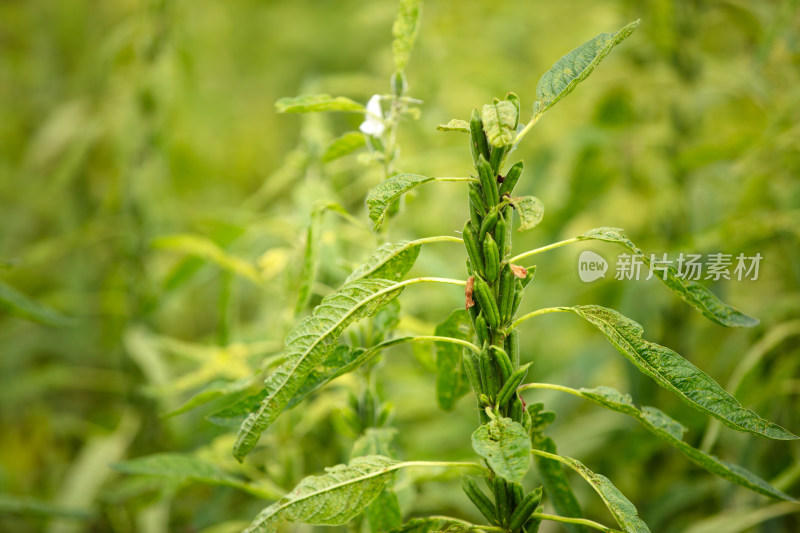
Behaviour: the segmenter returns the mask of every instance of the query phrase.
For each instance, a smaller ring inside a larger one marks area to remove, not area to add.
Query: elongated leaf
[[[558,456],[560,461],[574,470],[589,483],[600,496],[622,529],[626,533],[649,533],[650,531],[646,524],[639,518],[637,510],[631,502],[613,485],[609,479],[602,475],[594,473],[578,460],[564,456]]]
[[[382,225],[386,211],[392,203],[398,199],[404,194],[418,186],[433,180],[435,178],[418,175],[410,174],[399,174],[389,178],[369,191],[366,201],[369,212],[369,217],[374,223],[374,229],[378,229]]]
[[[268,377],[265,383],[266,394],[256,411],[250,414],[242,424],[234,448],[234,456],[241,460],[256,444],[260,435],[281,413],[315,367],[320,364],[335,347],[334,343],[345,327],[351,323],[372,314],[399,295],[403,288],[393,289],[395,284],[391,281],[378,279],[360,279],[345,285],[338,291],[326,297],[310,316],[301,321],[287,336],[284,353],[286,361]]]
[[[53,308],[32,300],[11,286],[0,280],[0,310],[6,310],[22,318],[40,323],[46,325],[57,327],[68,327],[76,325],[77,321],[73,318],[68,316]]]
[[[426,533],[443,530],[446,524],[451,523],[452,522],[443,517],[424,517],[420,518],[415,518],[410,520],[401,526],[391,530],[387,533]]]
[[[402,513],[397,495],[388,485],[378,496],[365,510],[365,515],[369,523],[370,529],[373,533],[382,533],[401,526],[402,524]]]
[[[463,347],[454,343],[436,343],[436,364],[437,368],[436,391],[438,404],[444,410],[449,411],[453,409],[458,399],[467,393],[470,388],[468,380],[463,371],[462,358]],[[447,319],[435,328],[435,336],[449,337],[464,340],[469,340],[471,333],[471,320],[468,312],[464,309],[457,309],[450,314]]]
[[[321,206],[312,210],[310,218],[310,222],[306,232],[306,240],[302,266],[300,276],[300,282],[297,299],[295,307],[295,314],[301,313],[310,299],[312,286],[315,281],[319,264],[320,241],[320,237],[325,206]]]
[[[359,103],[345,97],[334,97],[324,94],[318,95],[302,95],[294,97],[285,97],[278,100],[275,104],[276,111],[280,113],[301,113],[312,112],[335,111],[365,112],[365,107]]]
[[[279,524],[285,521],[297,522],[318,525],[339,525],[344,524],[362,512],[382,491],[391,480],[396,469],[403,464],[382,455],[356,457],[347,465],[339,465],[327,469],[325,474],[305,478],[294,490],[279,501],[263,510],[250,525],[245,533],[263,533],[276,531]]]
[[[546,494],[558,514],[565,517],[579,518],[583,516],[582,510],[565,474],[561,463],[555,460],[536,455],[535,460],[536,467],[545,489]],[[552,454],[557,454],[556,446],[552,438],[539,435],[534,439],[533,444],[539,450]],[[572,533],[588,533],[593,531],[589,528],[581,525],[566,523],[562,525]]]
[[[481,426],[472,434],[472,445],[474,450],[485,459],[494,472],[510,482],[520,482],[531,466],[530,439],[526,430],[518,423],[508,418],[497,418]]]
[[[589,76],[596,67],[611,50],[631,34],[640,25],[638,20],[627,25],[615,33],[603,33],[568,53],[556,62],[550,70],[541,77],[537,87],[537,99],[535,114],[541,114],[553,106],[560,100],[574,90],[576,86]]]
[[[252,378],[245,378],[234,381],[227,381],[217,380],[210,383],[201,390],[194,394],[180,406],[160,416],[166,418],[179,415],[186,412],[215,400],[244,390],[254,383]]]
[[[466,121],[458,119],[452,119],[447,123],[438,125],[436,130],[443,131],[452,131],[468,133],[470,132],[469,127],[469,123]]]
[[[311,371],[305,381],[292,398],[286,408],[291,408],[302,402],[308,396],[336,378],[352,371],[359,367],[366,360],[363,356],[367,351],[362,348],[354,348],[344,345],[338,345],[326,358],[320,365]]]
[[[329,162],[350,154],[365,146],[366,142],[364,134],[360,132],[348,132],[333,140],[326,148],[321,158],[322,162]]]
[[[421,244],[417,241],[402,241],[397,243],[387,243],[377,248],[364,264],[354,270],[345,282],[363,278],[378,278],[399,281],[405,276],[414,264],[420,252]]]
[[[543,218],[544,210],[544,205],[541,200],[533,196],[524,196],[522,197],[513,197],[510,202],[516,209],[520,219],[520,225],[517,231],[523,231],[531,229],[539,224]]]
[[[96,514],[95,510],[88,508],[70,508],[57,505],[50,502],[12,495],[13,494],[0,493],[0,514],[7,515],[20,515],[76,519],[89,519]]]
[[[180,252],[198,257],[214,263],[220,267],[230,272],[241,276],[257,284],[261,284],[261,278],[256,267],[246,260],[228,253],[211,240],[203,236],[190,234],[181,234],[161,237],[152,241],[152,245],[156,248]]]
[[[227,406],[212,412],[206,416],[206,420],[216,425],[234,428],[239,427],[247,418],[252,413],[258,410],[261,404],[267,396],[267,390],[262,388],[259,392],[240,397]]]
[[[643,328],[637,323],[625,317],[616,311],[598,306],[578,306],[565,309],[582,317],[598,328],[618,350],[625,357],[644,373],[652,378],[661,386],[675,393],[689,405],[700,411],[717,418],[730,427],[739,430],[779,440],[793,440],[799,438],[787,430],[760,417],[755,413],[742,407],[740,403],[711,378],[671,349],[642,339]]]
[[[482,119],[484,131],[490,144],[496,147],[510,146],[514,141],[516,135],[517,111],[517,107],[510,101],[504,100],[494,104],[487,104],[482,107]]]
[[[686,280],[678,276],[678,271],[670,265],[663,275],[659,274],[655,275],[661,282],[690,305],[698,310],[711,320],[721,325],[729,327],[751,327],[757,325],[759,321],[722,302],[714,294],[701,284],[691,280]],[[588,240],[598,240],[618,244],[628,249],[631,253],[640,258],[645,265],[650,266],[650,259],[618,228],[603,227],[591,230],[578,238]]]
[[[408,61],[416,39],[419,30],[422,7],[421,0],[400,0],[400,2],[398,14],[393,24],[392,32],[394,38],[392,46],[396,72],[402,72],[405,68]]]
[[[580,396],[610,409],[634,417],[651,432],[679,450],[692,461],[709,471],[732,482],[769,497],[789,501],[797,500],[779,490],[746,469],[737,465],[726,462],[691,446],[682,440],[685,429],[682,425],[661,411],[653,407],[645,406],[640,410],[634,406],[629,395],[621,393],[612,388],[606,387],[601,387],[593,389],[582,388],[577,391]]]
[[[208,484],[233,487],[263,498],[275,499],[281,496],[271,491],[265,492],[263,489],[225,473],[214,464],[189,455],[174,453],[164,453],[141,457],[126,461],[115,463],[113,468],[122,472],[133,474],[172,478],[178,480],[199,482]]]

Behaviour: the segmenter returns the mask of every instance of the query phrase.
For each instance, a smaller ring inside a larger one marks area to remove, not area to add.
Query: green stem
[[[546,389],[559,391],[568,393],[579,397],[583,397],[581,393],[577,390],[568,387],[555,384],[545,383],[527,383],[517,388],[517,392],[522,392],[526,390],[535,389]]]
[[[468,182],[479,183],[478,179],[470,177],[435,177],[432,181],[451,182]]]
[[[531,130],[540,119],[544,113],[539,113],[531,118],[531,119],[521,131],[517,135],[514,141],[514,146],[519,143],[522,138]]]
[[[432,237],[417,239],[408,244],[418,244],[420,245],[429,243],[444,242],[463,243],[463,240],[461,238],[452,236],[436,236]]]
[[[459,462],[437,461],[407,461],[390,468],[391,469],[396,469],[410,467],[437,467],[470,468],[475,468],[485,472],[485,467],[477,463],[469,462]]]
[[[551,307],[549,308],[545,308],[539,309],[522,316],[510,324],[506,329],[506,333],[510,332],[517,328],[522,322],[540,315],[552,313],[563,312],[567,312],[570,310],[568,308],[560,307]]]
[[[547,251],[561,247],[566,245],[571,244],[582,241],[583,239],[579,237],[575,237],[561,241],[545,246],[525,252],[514,257],[506,261],[510,263],[515,263],[525,258]]]
[[[571,518],[540,513],[533,513],[530,518],[537,518],[541,520],[547,520],[557,522],[581,525],[597,529],[606,533],[619,533],[619,530],[610,528],[599,523],[587,519],[577,518]]]
[[[384,349],[407,342],[422,341],[442,342],[456,344],[464,346],[476,353],[480,353],[480,348],[467,341],[451,337],[437,336],[407,336],[388,340],[378,344],[368,349],[362,356],[365,361],[375,353]]]

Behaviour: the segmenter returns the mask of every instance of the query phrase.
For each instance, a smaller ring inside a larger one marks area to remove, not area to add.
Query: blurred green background
[[[292,324],[307,227],[315,200],[336,200],[363,223],[362,227],[332,213],[324,215],[320,236],[322,260],[311,303],[335,289],[380,241],[456,233],[467,216],[465,191],[459,184],[436,184],[417,190],[381,237],[370,233],[363,198],[383,175],[353,155],[324,165],[319,158],[328,142],[361,123],[359,114],[276,115],[274,100],[299,93],[328,93],[366,102],[372,94],[389,92],[394,1],[241,0],[236,2],[115,0],[5,0],[0,5],[0,517],[2,532],[237,532],[268,502],[245,491],[175,477],[129,476],[109,468],[110,463],[159,452],[187,453],[277,496],[304,477],[347,459],[354,438],[336,429],[336,416],[362,384],[360,375],[347,376],[285,416],[263,438],[259,450],[241,466],[229,454],[234,434],[204,420],[214,402],[175,416],[165,416],[199,391],[256,382]],[[426,2],[419,37],[407,70],[410,95],[423,100],[420,119],[400,126],[398,170],[437,176],[466,176],[472,165],[465,136],[435,128],[513,90],[529,115],[539,77],[563,54],[593,36],[641,17],[642,25],[583,85],[546,115],[512,158],[527,162],[520,189],[545,201],[544,223],[515,241],[519,252],[602,226],[622,227],[646,253],[762,253],[760,279],[711,283],[715,294],[762,321],[754,330],[726,330],[705,320],[654,281],[581,283],[575,269],[580,246],[537,256],[538,271],[521,310],[589,302],[615,308],[643,324],[648,338],[677,350],[722,384],[747,369],[735,394],[745,406],[797,433],[800,428],[800,125],[800,8],[797,1],[436,1]],[[614,480],[655,532],[800,531],[797,505],[775,503],[714,478],[626,418],[557,394],[530,392],[527,401],[544,401],[559,417],[550,430],[561,451]],[[710,422],[636,372],[592,328],[559,314],[527,322],[522,328],[523,360],[535,362],[529,379],[578,387],[609,385],[632,394],[637,404],[656,405],[688,426],[687,441],[699,447]],[[431,347],[387,351],[375,374],[379,396],[395,406],[396,452],[402,459],[471,459],[470,435],[478,421],[470,398],[446,414],[436,407]],[[796,443],[772,442],[722,429],[711,451],[725,460],[741,464],[795,496],[800,495],[800,449]],[[406,516],[433,513],[479,519],[452,476],[428,473],[429,479],[399,481]],[[399,332],[426,332],[464,301],[458,288],[412,287],[403,294]],[[412,274],[463,278],[463,250],[455,244],[426,246]],[[575,480],[588,517],[610,524],[611,518],[591,490]],[[618,251],[609,244],[589,247],[611,258]],[[554,524],[544,524],[541,532],[562,531]]]

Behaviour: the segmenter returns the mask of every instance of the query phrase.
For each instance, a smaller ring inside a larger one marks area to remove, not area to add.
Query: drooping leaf
[[[550,70],[541,77],[537,87],[537,101],[534,112],[535,115],[543,113],[572,91],[580,83],[586,79],[608,53],[616,46],[631,34],[640,25],[638,20],[627,25],[615,33],[602,33],[567,54],[557,61]]]
[[[420,252],[421,244],[417,241],[402,241],[397,243],[387,243],[377,248],[364,264],[354,270],[346,280],[348,282],[363,278],[378,278],[399,281],[405,276],[414,264]]]
[[[244,491],[259,497],[273,499],[280,497],[280,495],[244,481],[222,471],[214,464],[190,455],[175,453],[161,453],[137,458],[116,463],[112,466],[116,470],[130,474],[164,477],[182,481],[191,481],[215,485],[233,487]]]
[[[561,463],[554,460],[536,454],[535,459],[536,468],[541,478],[547,496],[558,514],[565,517],[579,518],[583,516],[582,510],[565,474]],[[557,451],[554,441],[549,437],[539,435],[533,442],[536,449],[555,455]],[[562,525],[572,533],[588,533],[593,530],[585,526],[568,523]]]
[[[321,162],[329,162],[350,154],[365,146],[366,142],[364,134],[360,132],[348,132],[333,140],[326,148],[321,158]]]
[[[391,530],[387,533],[428,533],[442,530],[448,522],[447,518],[439,517],[422,517],[412,519],[401,526]]]
[[[199,235],[187,234],[180,234],[156,238],[152,242],[153,247],[182,253],[195,256],[212,262],[227,271],[245,278],[257,284],[261,284],[261,277],[255,266],[246,260],[228,253],[210,239]]]
[[[294,395],[286,407],[288,409],[293,407],[300,403],[307,397],[334,379],[358,368],[365,360],[362,355],[367,351],[362,348],[355,348],[345,345],[338,345],[326,358],[322,363],[311,371],[303,384]]]
[[[318,95],[302,95],[294,97],[285,97],[278,100],[275,104],[276,111],[280,113],[300,113],[313,112],[336,111],[359,112],[365,112],[365,107],[361,104],[345,97],[334,97],[324,94]]]
[[[315,367],[320,364],[335,347],[336,339],[349,324],[374,313],[397,296],[403,289],[394,288],[394,282],[378,279],[362,279],[348,283],[336,292],[326,297],[310,316],[302,320],[287,336],[284,352],[285,362],[265,380],[265,395],[257,410],[249,415],[242,424],[234,448],[234,455],[240,460],[255,446],[260,435],[281,413]]]
[[[472,447],[479,455],[485,459],[494,472],[510,482],[520,482],[531,466],[530,439],[522,425],[508,418],[498,418],[480,426],[472,435]]]
[[[558,460],[574,470],[587,481],[603,500],[605,504],[625,533],[650,533],[649,527],[639,518],[636,508],[605,476],[593,472],[580,462],[572,458],[564,456],[558,456]]]
[[[425,176],[410,174],[399,174],[389,178],[370,190],[366,200],[369,212],[369,217],[374,223],[374,229],[378,229],[382,225],[386,211],[392,204],[404,194],[416,187],[423,184],[434,180],[434,178]]]
[[[267,395],[267,390],[262,388],[260,391],[242,396],[240,395],[231,403],[220,409],[214,411],[206,415],[205,419],[213,424],[224,427],[228,427],[235,428],[241,425],[248,416],[259,408],[261,403]]]
[[[654,276],[676,294],[693,307],[699,310],[704,316],[721,325],[729,327],[751,327],[757,325],[759,321],[722,302],[714,294],[701,284],[678,276],[678,272],[673,266],[669,266],[664,274],[658,273]],[[627,249],[649,267],[651,263],[650,259],[618,228],[603,227],[590,230],[578,238],[588,240],[597,240],[619,244]]]
[[[452,343],[436,343],[436,364],[437,368],[436,389],[438,405],[444,410],[449,411],[454,408],[457,400],[469,391],[470,387],[467,378],[464,373],[462,363],[462,357],[463,347]],[[435,327],[435,336],[449,337],[464,340],[469,340],[471,333],[471,320],[468,312],[464,309],[457,309],[450,314],[446,320]]]
[[[629,395],[621,393],[609,387],[601,387],[593,389],[582,388],[577,391],[582,397],[608,408],[636,418],[644,427],[657,436],[679,450],[692,461],[709,471],[732,482],[769,497],[789,501],[797,501],[744,468],[727,462],[691,446],[681,439],[685,430],[682,425],[661,411],[653,407],[646,406],[639,410],[633,404]]]
[[[307,477],[291,492],[274,504],[264,509],[255,519],[244,533],[263,533],[276,531],[279,524],[286,521],[320,525],[342,525],[361,513],[375,499],[392,479],[394,471],[401,468],[403,464],[387,457],[375,455],[356,457],[347,465],[339,465],[327,469],[325,474]]]
[[[521,197],[511,197],[511,203],[516,209],[520,219],[520,225],[517,231],[524,231],[533,228],[541,222],[544,212],[544,205],[539,198],[532,196],[525,196]]]
[[[51,307],[35,301],[26,296],[11,286],[0,280],[0,310],[6,310],[11,313],[25,319],[34,321],[46,325],[57,327],[68,327],[76,325],[76,320]]]
[[[495,104],[487,104],[482,107],[482,119],[484,131],[490,144],[496,147],[503,147],[512,145],[516,135],[517,109],[513,102],[507,100],[503,100]]]
[[[625,357],[644,373],[652,378],[661,386],[675,393],[689,405],[698,410],[717,418],[725,424],[735,429],[779,440],[793,440],[799,438],[787,430],[760,417],[755,413],[745,408],[710,377],[675,352],[663,346],[643,340],[643,327],[614,310],[592,305],[563,308],[582,317],[599,329],[617,349]]]
[[[392,45],[395,67],[396,72],[402,72],[405,68],[408,61],[416,39],[419,30],[422,7],[421,0],[400,0],[399,10],[393,25],[392,31],[394,39]]]
[[[470,132],[469,127],[469,123],[466,121],[458,119],[452,119],[447,123],[438,125],[436,130],[443,131],[452,131],[468,133]]]
[[[194,394],[180,406],[170,411],[160,415],[165,418],[176,416],[218,399],[244,390],[250,386],[254,381],[250,378],[245,378],[240,380],[230,381],[217,380],[210,383],[201,390]]]

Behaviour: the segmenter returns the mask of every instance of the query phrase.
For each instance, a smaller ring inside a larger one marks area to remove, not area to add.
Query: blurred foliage
[[[367,372],[345,376],[275,423],[245,464],[230,456],[234,434],[203,419],[215,403],[175,414],[190,398],[210,400],[260,382],[294,321],[309,222],[318,215],[321,258],[309,305],[315,305],[382,241],[455,233],[466,218],[466,195],[459,184],[436,184],[411,196],[381,236],[369,232],[363,198],[384,172],[352,155],[322,164],[326,146],[362,120],[357,114],[277,116],[272,105],[281,96],[321,92],[366,102],[372,94],[391,92],[393,2],[117,0],[113,2],[8,0],[0,3],[0,315],[0,531],[234,532],[302,477],[347,460],[354,440],[341,416],[364,386],[395,406],[396,454],[405,459],[468,459],[476,415],[470,399],[444,414],[436,406],[431,348],[397,347]],[[406,72],[411,95],[424,101],[419,120],[400,124],[396,169],[432,176],[464,176],[471,164],[463,134],[437,132],[435,127],[513,89],[530,110],[540,74],[577,43],[640,17],[643,25],[573,96],[548,114],[514,156],[528,163],[520,187],[545,201],[544,223],[516,241],[519,252],[599,226],[621,226],[647,252],[723,253],[764,255],[759,280],[714,282],[711,289],[762,322],[752,330],[723,330],[692,311],[653,281],[581,283],[575,265],[581,246],[543,254],[525,308],[592,303],[613,307],[645,324],[649,339],[676,349],[724,385],[733,375],[742,404],[796,432],[800,425],[800,231],[800,9],[796,0],[755,2],[687,0],[516,2],[429,2]],[[788,532],[800,529],[797,506],[773,503],[708,475],[625,418],[555,393],[530,393],[559,413],[551,432],[562,452],[613,478],[654,532]],[[638,404],[656,405],[688,426],[687,441],[699,446],[710,423],[634,371],[591,328],[570,317],[547,316],[522,327],[523,355],[536,379],[577,387],[607,384],[631,393]],[[800,494],[800,448],[723,430],[705,441],[723,459],[741,464],[793,495]],[[249,487],[192,482],[186,477],[129,476],[108,467],[124,459],[165,452],[188,453]],[[406,516],[428,512],[477,519],[454,479],[436,475],[427,479],[399,478],[398,497]],[[399,331],[427,335],[463,298],[455,288],[414,288],[403,294]],[[425,248],[412,274],[463,277],[463,250],[441,243]],[[575,483],[590,518],[607,521],[606,511],[588,488]],[[338,202],[355,220],[331,210],[312,216],[318,202]],[[591,247],[610,258],[611,245]]]

